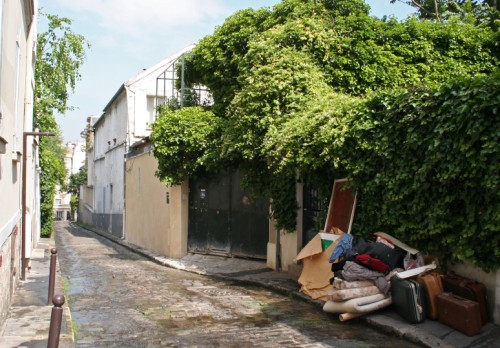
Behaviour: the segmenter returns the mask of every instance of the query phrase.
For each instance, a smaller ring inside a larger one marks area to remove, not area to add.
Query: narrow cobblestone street
[[[77,347],[238,347],[242,346],[277,347],[412,347],[411,343],[384,334],[355,322],[341,323],[334,317],[303,301],[286,297],[258,287],[240,286],[223,281],[158,265],[127,249],[80,227],[56,224],[55,238],[68,301],[71,311]]]

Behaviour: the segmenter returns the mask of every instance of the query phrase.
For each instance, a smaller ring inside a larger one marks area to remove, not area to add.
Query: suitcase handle
[[[447,294],[449,296],[459,300],[473,303],[478,303],[475,301],[473,301],[462,297],[454,294],[450,292],[445,292],[445,294]]]
[[[447,275],[448,278],[455,280],[459,282],[458,285],[462,287],[464,287],[469,283],[476,283],[472,280],[467,280],[462,277],[456,275],[456,273],[452,272],[448,272]]]

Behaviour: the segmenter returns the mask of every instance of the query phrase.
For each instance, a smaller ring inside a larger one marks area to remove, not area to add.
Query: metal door
[[[268,221],[268,205],[264,202],[252,202],[240,186],[241,173],[237,171],[233,173],[221,173],[215,176],[205,176],[190,181],[188,240],[188,251],[193,252],[241,256],[257,258],[266,258],[269,226]]]
[[[252,201],[247,192],[245,192],[241,186],[241,171],[236,171],[232,176],[231,205],[231,253],[234,255],[246,256],[256,258],[267,258],[267,243],[269,239],[269,204],[264,200]]]
[[[191,181],[190,185],[189,202],[188,243],[188,249],[193,252],[216,253],[228,254],[230,251],[229,219],[230,203],[230,176],[226,174],[222,174],[217,176],[207,176]]]

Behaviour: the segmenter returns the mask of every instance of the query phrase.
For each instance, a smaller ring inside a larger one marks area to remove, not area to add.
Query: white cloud
[[[59,6],[81,15],[92,18],[98,26],[108,31],[124,33],[138,37],[148,33],[168,30],[176,27],[194,25],[201,22],[228,15],[230,12],[222,4],[220,0],[98,0],[85,0],[75,1],[59,0]]]

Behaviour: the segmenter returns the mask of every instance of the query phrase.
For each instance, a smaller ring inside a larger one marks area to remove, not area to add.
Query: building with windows
[[[84,189],[81,194],[83,209],[82,222],[102,231],[124,238],[125,186],[125,159],[130,147],[150,135],[151,131],[150,125],[154,120],[155,113],[158,102],[158,96],[168,96],[169,100],[175,95],[176,62],[195,46],[189,46],[151,67],[142,71],[121,85],[118,90],[105,107],[102,115],[96,121],[92,120],[92,145],[88,147],[87,153],[88,167],[88,189]]]

